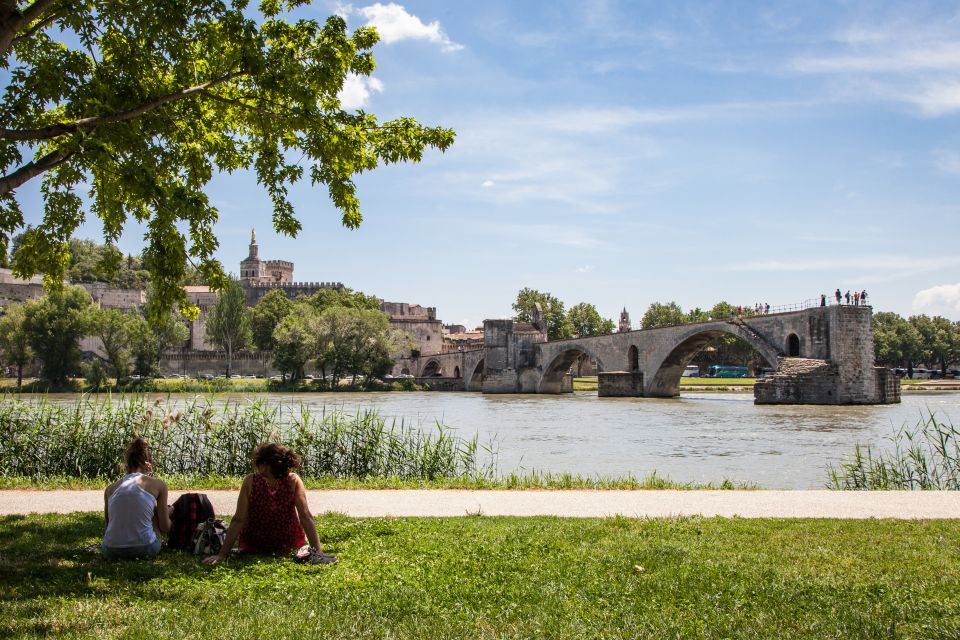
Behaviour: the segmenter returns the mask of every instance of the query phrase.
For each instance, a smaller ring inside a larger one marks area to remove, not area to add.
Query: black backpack
[[[194,551],[194,534],[198,526],[216,517],[211,503],[205,494],[197,493],[185,493],[174,502],[171,517],[171,527],[168,538],[168,548],[190,551]]]

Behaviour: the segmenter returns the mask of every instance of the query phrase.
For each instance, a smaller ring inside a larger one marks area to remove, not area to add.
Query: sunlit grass
[[[188,553],[162,552],[156,561],[110,561],[87,549],[99,543],[103,530],[101,515],[0,517],[0,638],[270,638],[276,640],[311,638],[786,638],[957,638],[960,630],[960,521],[669,519],[596,519],[467,517],[354,519],[330,514],[316,518],[321,542],[341,560],[334,566],[297,566],[285,558],[246,557],[210,568]]]

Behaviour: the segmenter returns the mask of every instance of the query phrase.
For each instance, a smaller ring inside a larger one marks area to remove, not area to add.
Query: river
[[[497,452],[497,469],[501,474],[532,471],[567,472],[589,476],[646,476],[653,471],[678,482],[718,483],[726,479],[773,488],[823,488],[828,480],[826,468],[852,453],[855,444],[885,447],[897,427],[915,424],[929,412],[960,425],[960,392],[908,392],[900,405],[858,406],[788,406],[754,405],[752,393],[687,393],[676,399],[598,398],[595,392],[554,395],[485,395],[477,393],[391,393],[269,394],[268,402],[303,403],[313,408],[341,407],[348,411],[367,408],[432,429],[436,419],[452,427],[463,437],[477,436],[481,445],[491,445]],[[246,402],[256,395],[216,395],[217,402]],[[76,397],[55,395],[47,399],[71,401]],[[182,395],[171,398],[176,402],[194,397]]]

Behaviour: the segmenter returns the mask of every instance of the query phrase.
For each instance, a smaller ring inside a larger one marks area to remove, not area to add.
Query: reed
[[[862,490],[960,490],[960,430],[950,422],[939,419],[932,411],[913,427],[901,426],[890,438],[891,446],[877,453],[869,446],[856,445],[851,457],[840,462],[838,469],[830,465],[828,471],[831,486],[836,489]]]
[[[270,441],[284,443],[302,455],[301,475],[306,478],[395,478],[403,480],[426,480],[485,477],[493,474],[492,468],[481,463],[477,439],[463,439],[439,421],[429,430],[402,420],[389,420],[370,410],[352,412],[323,408],[318,414],[301,403],[275,404],[261,399],[248,403],[213,404],[212,398],[196,399],[183,406],[160,400],[150,403],[139,397],[96,397],[85,396],[70,406],[42,400],[27,402],[7,397],[0,400],[0,476],[28,478],[39,481],[49,478],[103,479],[116,476],[123,450],[132,437],[143,436],[150,440],[156,472],[164,476],[239,477],[250,471],[249,455],[257,444]]]

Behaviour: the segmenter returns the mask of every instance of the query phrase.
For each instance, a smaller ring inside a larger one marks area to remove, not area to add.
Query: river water
[[[392,393],[271,394],[262,398],[287,405],[301,402],[313,408],[374,409],[385,415],[433,429],[436,420],[456,429],[458,436],[478,438],[480,445],[491,445],[497,452],[498,473],[541,471],[574,473],[589,476],[646,476],[651,472],[681,482],[720,482],[726,479],[754,483],[766,488],[823,488],[828,481],[827,468],[851,454],[855,444],[885,447],[897,426],[913,426],[931,411],[943,419],[960,425],[960,392],[905,392],[902,404],[875,406],[754,406],[752,393],[688,393],[677,399],[600,398],[593,392],[557,395],[485,395],[477,393]],[[219,395],[216,402],[247,402],[258,395]],[[194,396],[173,396],[177,402]]]

